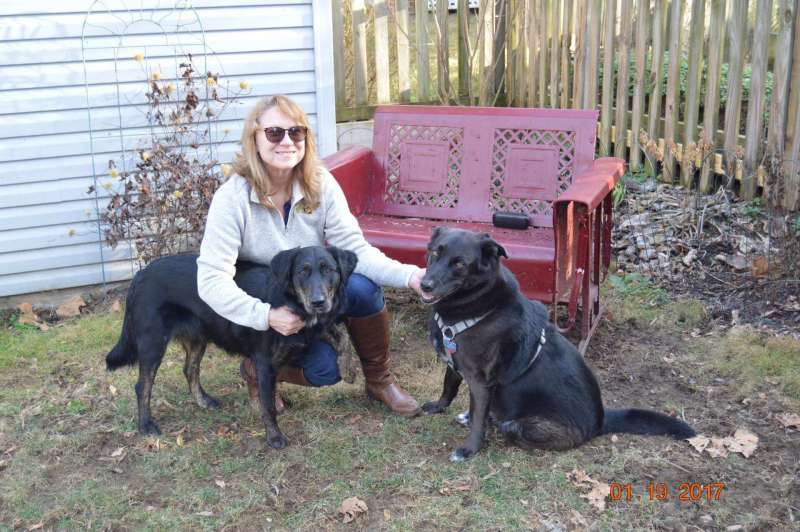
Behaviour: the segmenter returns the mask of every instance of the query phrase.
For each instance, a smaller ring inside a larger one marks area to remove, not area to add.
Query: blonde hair
[[[303,159],[294,169],[292,179],[298,180],[304,192],[304,201],[311,209],[315,209],[319,204],[320,190],[319,165],[314,137],[309,124],[308,117],[301,107],[288,97],[283,95],[262,98],[257,102],[246,117],[241,137],[242,152],[236,154],[234,158],[233,170],[247,180],[256,191],[260,199],[266,198],[270,192],[270,180],[265,167],[259,156],[255,138],[255,134],[264,127],[258,123],[258,118],[269,109],[276,107],[285,115],[294,120],[296,124],[309,128],[305,140],[305,153]]]

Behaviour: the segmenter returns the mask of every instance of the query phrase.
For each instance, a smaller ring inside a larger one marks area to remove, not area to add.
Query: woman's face
[[[290,139],[288,132],[284,134],[282,139],[277,143],[270,142],[264,132],[265,128],[278,127],[287,130],[294,126],[300,126],[296,121],[282,113],[278,107],[272,107],[259,116],[257,129],[255,133],[256,137],[256,144],[260,158],[267,167],[268,174],[272,177],[279,177],[288,176],[293,168],[301,162],[305,153],[305,140],[295,142]]]

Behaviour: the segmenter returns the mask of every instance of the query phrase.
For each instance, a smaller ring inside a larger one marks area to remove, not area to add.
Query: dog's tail
[[[692,427],[686,423],[670,416],[652,411],[637,409],[624,409],[620,410],[605,410],[604,419],[602,430],[602,434],[615,433],[626,433],[646,435],[663,435],[670,436],[676,439],[683,439],[692,437],[697,434]]]
[[[126,365],[133,365],[138,359],[138,353],[133,339],[134,335],[133,317],[134,301],[137,283],[137,274],[131,283],[126,300],[126,306],[124,314],[122,330],[117,343],[106,356],[106,364],[108,370],[114,370]]]

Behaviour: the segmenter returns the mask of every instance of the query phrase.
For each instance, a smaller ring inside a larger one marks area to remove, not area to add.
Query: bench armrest
[[[614,188],[619,181],[624,172],[624,161],[618,158],[606,157],[595,161],[590,168],[574,178],[572,183],[565,192],[560,195],[554,203],[554,208],[560,204],[575,202],[580,203],[586,206],[590,212],[597,207]],[[559,209],[555,208],[554,213]]]
[[[358,216],[364,213],[366,209],[370,184],[372,180],[373,164],[374,156],[370,149],[359,146],[351,146],[328,156],[323,159],[324,166],[330,171],[341,187],[347,199],[349,207],[354,216]]]

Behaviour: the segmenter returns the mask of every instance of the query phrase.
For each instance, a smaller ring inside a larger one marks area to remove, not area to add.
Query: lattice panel
[[[409,125],[392,125],[390,132],[386,184],[384,195],[384,201],[391,204],[420,206],[453,209],[458,206],[459,182],[462,171],[464,135],[464,128]],[[418,187],[429,190],[415,190],[408,176],[401,176],[403,145],[407,143],[427,143],[439,146],[446,155],[442,173],[446,172],[446,178],[442,179],[439,190],[433,191],[428,187]]]
[[[557,147],[557,162],[558,184],[555,195],[559,195],[567,189],[572,182],[575,156],[575,131],[527,129],[495,129],[494,144],[492,159],[492,173],[490,187],[489,212],[503,211],[529,214],[552,216],[552,202],[546,200],[517,198],[508,194],[506,190],[508,158],[515,146],[524,146]],[[549,176],[544,176],[545,181],[552,178]]]

